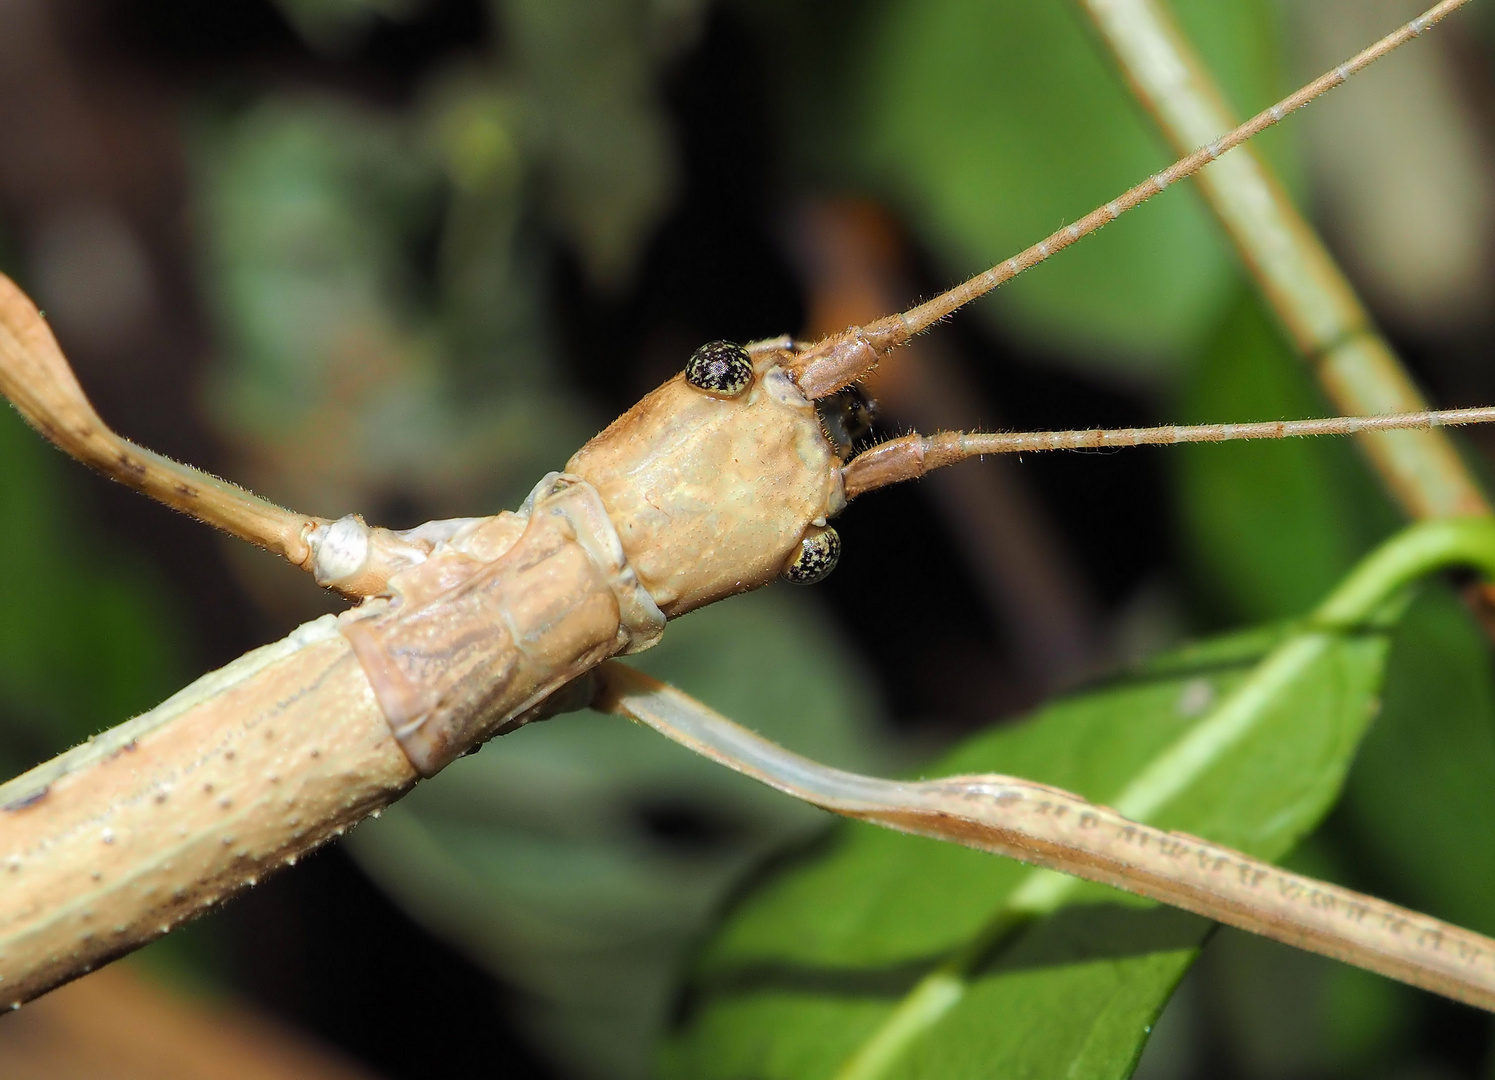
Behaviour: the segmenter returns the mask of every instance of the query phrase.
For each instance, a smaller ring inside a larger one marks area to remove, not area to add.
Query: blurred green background
[[[1163,144],[1068,0],[836,0],[816,5],[756,0],[10,0],[0,14],[0,264],[38,298],[101,412],[124,434],[301,510],[398,526],[515,506],[531,485],[708,339],[819,333],[879,315],[1015,252],[1169,160]],[[725,912],[773,867],[820,857],[831,822],[617,721],[586,714],[523,730],[468,758],[335,848],[151,951],[151,971],[178,988],[250,1001],[385,1076],[644,1077],[679,1008],[682,972]],[[833,578],[811,591],[778,586],[684,619],[640,664],[738,720],[821,760],[870,771],[909,771],[964,736],[1197,634],[1300,615],[1399,520],[1352,446],[1326,442],[991,461],[858,502],[839,525],[847,551]],[[882,433],[977,425],[1024,429],[1320,415],[1330,411],[1192,190],[1147,205],[932,335],[875,384]],[[152,704],[193,676],[334,606],[297,573],[82,474],[4,413],[0,429],[0,759],[12,773]],[[1446,406],[1494,402],[1495,15],[1478,8],[1261,140],[1264,153],[1317,222],[1433,399]],[[1397,635],[1382,707],[1337,810],[1295,857],[1301,866],[1487,932],[1495,931],[1495,695],[1487,641],[1448,589],[1428,588]],[[1174,1000],[1140,1066],[1148,1078],[1495,1076],[1487,1018],[1425,995],[1236,934],[1220,933]],[[1243,115],[1417,12],[1397,0],[1176,0],[1172,6]],[[1493,442],[1476,431],[1463,445],[1480,468]]]

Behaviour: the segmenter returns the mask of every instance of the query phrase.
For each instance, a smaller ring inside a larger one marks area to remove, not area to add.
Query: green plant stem
[[[1427,574],[1453,566],[1469,567],[1488,580],[1495,581],[1495,521],[1483,516],[1423,522],[1403,530],[1364,558],[1320,605],[1310,619],[1310,626],[1341,629],[1362,625],[1403,588]]]
[[[1428,574],[1452,567],[1470,567],[1488,579],[1495,579],[1495,521],[1485,515],[1423,522],[1406,528],[1363,559],[1300,627],[1258,664],[1248,678],[1197,724],[1185,732],[1115,796],[1107,799],[1122,815],[1151,824],[1168,803],[1235,750],[1277,698],[1332,645],[1338,635],[1383,622],[1390,607],[1397,616],[1409,585]],[[1054,912],[1068,900],[1080,880],[1051,870],[1033,870],[969,943],[920,980],[836,1075],[836,1080],[876,1080],[887,1075],[906,1052],[960,1002],[980,966],[1030,922]]]
[[[1265,296],[1332,402],[1341,412],[1368,415],[1425,409],[1428,405],[1333,259],[1260,157],[1247,145],[1233,151],[1197,174],[1200,188]],[[1157,0],[1079,0],[1137,95],[1173,146],[1181,153],[1206,145],[1235,125],[1221,92],[1174,20]],[[1492,514],[1490,503],[1444,433],[1431,430],[1364,434],[1356,438],[1397,503],[1414,519]]]

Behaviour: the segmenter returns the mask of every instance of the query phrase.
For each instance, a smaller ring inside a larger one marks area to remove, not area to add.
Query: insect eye
[[[754,374],[750,356],[741,346],[727,341],[714,341],[701,346],[692,354],[685,367],[685,378],[689,384],[713,396],[724,398],[738,397],[752,384]]]
[[[805,536],[783,572],[784,579],[799,584],[813,584],[825,578],[836,567],[841,551],[841,540],[834,528],[827,527],[809,533]]]

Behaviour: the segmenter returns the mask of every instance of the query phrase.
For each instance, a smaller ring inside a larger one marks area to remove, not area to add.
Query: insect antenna
[[[996,433],[945,432],[927,435],[912,434],[882,442],[849,461],[842,471],[847,498],[921,476],[934,469],[983,455],[1063,450],[1104,449],[1150,445],[1265,440],[1326,435],[1351,435],[1365,432],[1463,426],[1495,422],[1495,406],[1423,411],[1412,413],[1279,421],[1038,432]]]
[[[827,396],[867,375],[887,352],[944,319],[968,303],[989,292],[1182,180],[1347,80],[1352,75],[1401,46],[1464,5],[1469,0],[1444,0],[1341,64],[1204,147],[1198,149],[1076,221],[1060,229],[1025,250],[933,298],[906,311],[829,336],[799,353],[784,365],[804,393],[813,400]]]

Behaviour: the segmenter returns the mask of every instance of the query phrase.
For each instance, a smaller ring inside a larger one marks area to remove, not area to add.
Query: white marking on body
[[[318,584],[329,585],[350,578],[362,568],[368,557],[369,546],[368,527],[354,515],[348,515],[314,531],[309,540],[315,551],[313,574]]]

